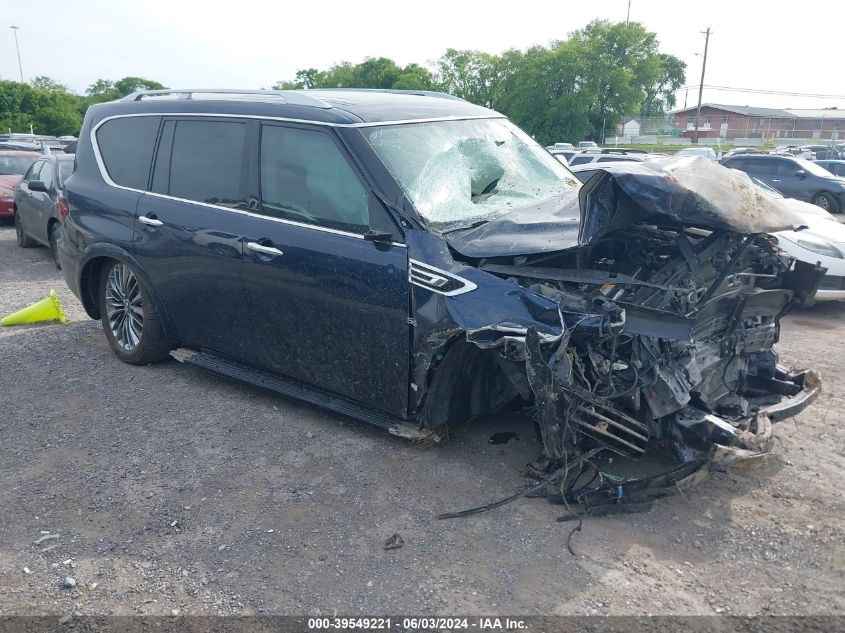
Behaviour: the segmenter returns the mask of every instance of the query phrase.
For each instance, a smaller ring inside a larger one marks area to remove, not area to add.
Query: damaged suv
[[[781,201],[760,192],[745,175],[698,157],[639,163],[595,177],[583,186],[565,167],[501,114],[440,93],[329,90],[268,92],[152,91],[89,108],[78,144],[75,172],[66,184],[68,208],[58,250],[66,280],[92,318],[101,319],[110,347],[124,361],[138,365],[175,358],[346,414],[414,439],[435,435],[446,425],[516,406],[533,416],[544,448],[534,473],[581,502],[622,494],[621,485],[588,473],[606,453],[638,458],[656,446],[672,447],[677,463],[660,481],[674,483],[702,469],[768,450],[772,423],[803,410],[820,390],[817,375],[783,368],[773,350],[782,316],[814,293],[824,271],[791,260],[767,234],[801,224]]]

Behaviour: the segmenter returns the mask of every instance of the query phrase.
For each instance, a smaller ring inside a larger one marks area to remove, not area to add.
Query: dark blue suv
[[[543,439],[545,472],[574,487],[587,464],[608,452],[637,457],[655,442],[673,442],[685,473],[712,457],[714,444],[736,458],[767,449],[770,423],[803,409],[819,390],[815,374],[791,372],[778,365],[772,346],[779,335],[779,318],[813,292],[822,273],[791,261],[764,233],[790,226],[790,216],[773,197],[745,217],[735,211],[754,189],[747,176],[700,159],[635,164],[580,184],[553,156],[498,113],[440,93],[330,90],[269,92],[163,91],[140,93],[89,109],[79,138],[75,171],[66,184],[67,212],[58,248],[66,280],[91,317],[101,319],[110,345],[121,360],[140,365],[173,357],[383,426],[401,436],[423,437],[450,423],[516,406],[532,416]]]

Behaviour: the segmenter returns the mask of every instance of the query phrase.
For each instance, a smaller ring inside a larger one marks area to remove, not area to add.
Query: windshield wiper
[[[488,220],[478,220],[467,226],[458,227],[445,231],[441,231],[441,235],[443,235],[459,231],[467,230],[479,227],[480,226],[489,222]]]

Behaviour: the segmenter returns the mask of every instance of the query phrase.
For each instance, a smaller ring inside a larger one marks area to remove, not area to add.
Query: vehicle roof
[[[823,159],[819,160],[813,161],[820,164],[833,164],[831,163],[841,164],[845,163],[845,160],[841,159]]]
[[[41,156],[42,154],[38,152],[34,151],[18,150],[10,150],[0,149],[0,156]]]
[[[195,113],[287,118],[338,125],[353,125],[449,118],[500,117],[498,113],[447,94],[424,91],[412,91],[341,89],[278,91],[260,91],[194,90],[186,89],[137,92],[118,101],[93,106],[101,117],[132,113]]]
[[[742,154],[736,154],[723,157],[723,160],[728,160],[738,158],[755,160],[770,159],[776,159],[797,160],[799,158],[787,153],[785,154],[752,153],[744,153]]]

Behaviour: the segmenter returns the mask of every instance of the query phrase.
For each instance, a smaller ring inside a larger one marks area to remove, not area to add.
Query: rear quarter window
[[[103,164],[112,182],[122,186],[142,190],[147,189],[152,159],[161,117],[153,116],[136,116],[108,120],[96,130],[96,141]]]

